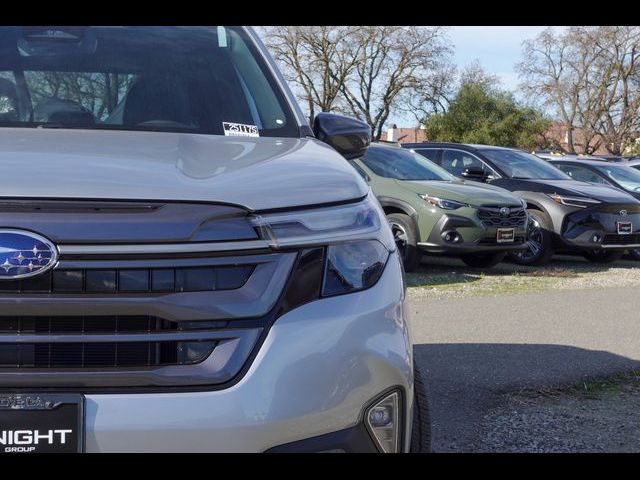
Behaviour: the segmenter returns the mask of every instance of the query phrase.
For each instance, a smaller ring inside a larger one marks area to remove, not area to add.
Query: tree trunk
[[[567,130],[566,137],[567,143],[567,147],[568,153],[574,154],[576,153],[575,151],[573,135],[573,129],[572,125],[568,125],[566,126]]]

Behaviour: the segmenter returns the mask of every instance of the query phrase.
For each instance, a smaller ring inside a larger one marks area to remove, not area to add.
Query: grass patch
[[[610,395],[618,395],[625,392],[630,387],[637,387],[640,383],[640,370],[636,370],[628,373],[618,374],[610,377],[606,377],[585,379],[567,386],[551,387],[532,390],[521,390],[511,395],[514,399],[527,400],[534,398],[543,397],[551,399],[555,399],[567,395],[576,397],[593,398]]]

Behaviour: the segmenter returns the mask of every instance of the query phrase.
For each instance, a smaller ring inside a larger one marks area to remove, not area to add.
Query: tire
[[[426,390],[421,372],[414,363],[414,401],[412,427],[412,432],[410,450],[411,453],[431,453],[431,420]]]
[[[640,261],[640,249],[631,249],[633,250],[629,250],[628,253],[630,258],[636,261]]]
[[[585,251],[583,254],[584,258],[593,263],[603,264],[611,263],[620,259],[621,259],[625,252],[624,250],[602,250]]]
[[[528,233],[527,237],[530,246],[528,249],[516,251],[511,254],[511,257],[515,263],[528,266],[541,265],[548,263],[554,253],[552,245],[553,237],[551,220],[547,214],[538,210],[528,209],[527,212],[530,217]]]
[[[417,245],[418,241],[417,234],[413,221],[408,215],[396,213],[386,215],[387,219],[391,227],[398,250],[406,272],[410,272],[414,271],[419,267],[421,258],[421,252]]]
[[[462,256],[461,258],[464,263],[470,267],[477,268],[489,268],[494,266],[501,262],[505,257],[507,253],[500,252],[498,253],[481,253],[467,254]]]

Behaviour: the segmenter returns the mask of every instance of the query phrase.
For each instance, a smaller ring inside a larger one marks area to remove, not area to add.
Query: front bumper
[[[381,278],[375,286],[363,292],[319,300],[299,307],[284,315],[275,322],[250,368],[240,381],[227,389],[214,391],[134,394],[87,394],[85,401],[85,451],[90,452],[257,452],[358,427],[362,422],[363,410],[382,392],[392,388],[400,389],[405,402],[402,449],[407,451],[409,446],[413,391],[412,347],[405,315],[402,273],[397,255],[393,253]],[[332,449],[325,441],[322,450]]]
[[[514,228],[514,242],[508,243],[497,243],[497,227],[487,227],[479,220],[453,214],[444,214],[435,224],[424,241],[419,242],[418,246],[425,252],[437,254],[443,254],[462,255],[467,253],[513,251],[527,248],[526,235],[526,224]],[[457,232],[462,240],[454,243],[446,242],[442,235],[446,232]]]
[[[610,206],[585,209],[572,212],[565,217],[560,238],[561,246],[577,249],[607,249],[616,250],[634,248],[640,248],[640,213],[632,211],[637,209],[636,205],[627,207],[623,206]],[[617,226],[618,222],[631,222],[632,228],[630,233],[619,234]],[[621,215],[619,211],[626,211],[626,215]]]

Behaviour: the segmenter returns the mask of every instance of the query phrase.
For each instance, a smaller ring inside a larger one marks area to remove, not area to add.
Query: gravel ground
[[[600,265],[591,263],[577,256],[556,256],[551,263],[543,267],[527,267],[505,262],[490,269],[481,270],[467,267],[458,259],[442,257],[425,257],[419,271],[407,274],[407,278],[409,298],[427,298],[434,299],[486,295],[493,296],[512,293],[537,292],[548,290],[579,290],[593,288],[640,286],[640,263],[632,260],[623,260],[610,264]]]
[[[567,453],[580,452],[614,452],[625,453],[640,452],[640,426],[638,420],[640,409],[640,376],[630,375],[600,384],[591,384],[586,391],[579,387],[573,387],[566,390],[539,392],[522,392],[504,396],[502,404],[485,415],[482,422],[479,444],[475,450],[481,452]]]

